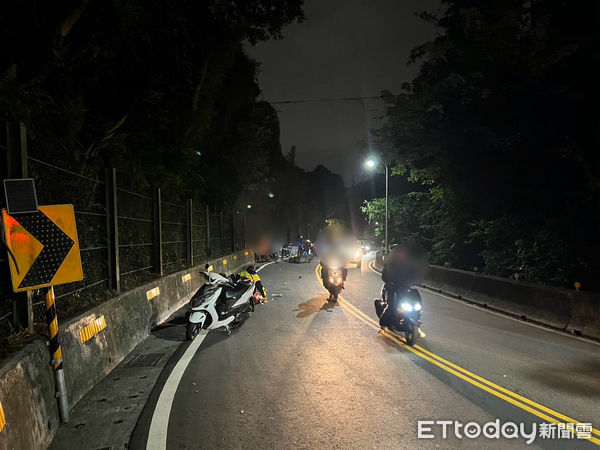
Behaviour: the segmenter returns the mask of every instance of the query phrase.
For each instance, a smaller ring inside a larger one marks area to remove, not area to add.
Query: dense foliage
[[[506,277],[518,272],[523,279],[568,286],[579,280],[586,289],[599,289],[600,171],[598,115],[599,85],[599,30],[596,24],[599,5],[588,2],[559,0],[503,0],[486,3],[470,0],[445,0],[440,14],[421,13],[422,18],[435,24],[440,33],[434,40],[415,48],[410,61],[423,63],[417,77],[396,96],[386,92],[382,95],[388,104],[386,125],[377,132],[385,158],[393,167],[395,193],[391,200],[392,236],[396,240],[414,239],[428,248],[432,262],[466,268],[483,267],[487,273]],[[383,219],[383,200],[375,199],[363,208],[372,221]]]
[[[191,197],[213,206],[246,215],[260,230],[268,229],[295,240],[299,225],[320,227],[325,218],[340,215],[335,209],[344,206],[344,188],[341,178],[320,166],[308,174],[294,165],[295,147],[285,156],[280,148],[278,115],[271,105],[258,99],[261,93],[256,81],[259,65],[243,52],[243,43],[281,37],[281,29],[295,20],[303,20],[302,0],[200,0],[74,0],[58,2],[46,0],[7,0],[0,22],[0,108],[2,119],[21,120],[27,124],[30,154],[85,175],[101,178],[104,167],[117,167],[119,184],[139,192],[161,186],[165,198]]]
[[[270,159],[283,159],[278,142],[270,138],[279,133],[276,115],[271,106],[256,100],[260,92],[256,82],[258,65],[243,52],[242,43],[280,37],[282,28],[293,21],[303,19],[302,0],[206,0],[202,1],[172,0],[7,0],[3,5],[0,21],[0,109],[3,119],[17,119],[27,123],[31,152],[42,146],[50,150],[45,158],[85,174],[96,175],[106,166],[118,167],[122,181],[138,188],[160,186],[176,195],[191,195],[218,205],[228,202],[233,204],[240,190],[270,171]]]

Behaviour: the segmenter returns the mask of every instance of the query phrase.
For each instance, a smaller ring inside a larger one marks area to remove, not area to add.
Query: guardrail
[[[422,284],[423,286],[447,293],[483,307],[514,315],[523,319],[554,327],[578,335],[600,339],[600,294],[576,291],[541,285],[438,266],[430,266]],[[374,263],[377,270],[382,270],[385,256],[378,252]]]
[[[445,292],[479,305],[515,315],[523,319],[555,327],[579,335],[600,339],[600,294],[574,291],[464,271],[431,265],[422,285]]]
[[[68,397],[71,408],[91,389],[122,361],[129,352],[148,335],[152,327],[164,321],[174,312],[183,306],[203,282],[200,272],[205,264],[156,279],[101,304],[61,325],[61,340]],[[50,443],[60,423],[56,401],[48,350],[43,340],[39,339],[27,345],[0,368],[0,411],[4,411],[6,422],[0,433],[0,449],[45,449]],[[230,273],[255,260],[251,250],[242,250],[207,262],[213,265],[214,271]]]
[[[59,317],[72,316],[94,304],[106,301],[123,291],[134,288],[160,276],[173,273],[198,264],[207,259],[221,256],[245,247],[245,219],[234,211],[214,210],[199,202],[183,198],[171,189],[152,188],[143,185],[128,173],[119,174],[115,168],[102,169],[94,164],[83,164],[70,158],[60,156],[70,154],[64,148],[33,133],[26,136],[24,124],[10,123],[19,139],[13,139],[8,147],[0,146],[0,161],[20,161],[20,171],[5,171],[9,164],[0,164],[0,174],[5,178],[34,178],[39,204],[74,204],[84,277],[82,281],[56,286],[55,291]],[[18,294],[12,292],[8,275],[8,258],[5,251],[0,258],[0,345],[5,345],[9,338],[22,327],[32,332],[35,324],[45,324],[44,292],[40,291]],[[27,311],[27,304],[31,304],[32,316]],[[4,195],[0,193],[0,207],[4,201]]]

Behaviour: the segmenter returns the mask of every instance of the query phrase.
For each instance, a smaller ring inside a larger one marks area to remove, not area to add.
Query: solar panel
[[[8,215],[23,213],[34,213],[38,211],[38,205],[36,192],[33,178],[26,178],[22,179],[4,179],[4,188]]]

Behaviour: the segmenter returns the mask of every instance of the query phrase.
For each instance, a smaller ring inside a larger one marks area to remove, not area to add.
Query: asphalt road
[[[316,264],[291,264],[282,262],[264,267],[260,274],[269,293],[282,295],[259,307],[250,319],[230,336],[210,331],[194,354],[191,349],[189,363],[176,387],[169,387],[166,381],[190,344],[185,342],[166,367],[143,412],[131,441],[130,448],[153,448],[152,438],[147,439],[151,422],[162,414],[168,422],[167,449],[226,448],[501,448],[526,446],[526,438],[479,438],[456,437],[452,423],[444,440],[441,425],[430,425],[431,439],[418,439],[418,421],[445,421],[474,422],[482,426],[489,422],[524,424],[527,433],[544,422],[584,422],[600,430],[600,346],[484,311],[437,294],[422,291],[426,337],[413,350],[404,345],[400,336],[378,334],[373,301],[381,289],[380,277],[364,264],[362,269],[351,269],[340,303],[329,303],[315,272]],[[538,428],[532,447],[551,448],[591,448],[600,443],[600,432],[591,433],[592,439],[542,439]],[[158,398],[165,389],[175,390],[170,413],[165,407],[155,410]]]

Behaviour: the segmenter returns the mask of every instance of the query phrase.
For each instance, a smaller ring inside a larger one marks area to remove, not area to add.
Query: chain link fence
[[[193,264],[197,265],[210,256],[208,249],[209,249],[207,233],[208,233],[207,220],[207,211],[206,207],[199,205],[198,206],[193,203],[192,212],[192,226]]]
[[[39,204],[73,204],[74,208],[84,276],[82,281],[55,287],[56,305],[62,318],[74,315],[117,294],[116,287],[122,291],[134,288],[163,274],[170,274],[190,266],[199,264],[208,258],[217,258],[244,246],[242,223],[239,227],[233,223],[240,219],[232,214],[211,210],[197,202],[190,202],[192,208],[186,207],[186,200],[170,194],[170,198],[161,198],[157,190],[138,188],[119,183],[118,173],[116,183],[106,179],[104,171],[94,171],[68,163],[68,158],[58,162],[44,160],[44,155],[56,155],[58,149],[47,141],[33,138],[29,142],[27,161],[28,176],[34,178]],[[0,341],[17,330],[12,300],[25,301],[24,294],[13,294],[11,285],[6,254],[4,251],[0,259],[2,273],[0,289]],[[34,325],[45,325],[44,289],[33,291]],[[111,204],[108,198],[114,198],[118,236],[111,236]],[[0,158],[7,161],[8,149],[0,144]],[[111,261],[118,262],[118,272],[111,269]]]
[[[218,212],[213,212],[209,214],[210,220],[210,232],[211,240],[210,238],[211,251],[212,251],[211,255],[222,255],[222,240],[221,217]]]
[[[11,284],[8,263],[8,256],[6,251],[2,250],[0,253],[0,299],[4,299],[4,301],[0,301],[0,336],[7,336],[12,332],[13,326],[12,320],[13,313],[12,302],[10,301],[12,294]],[[4,145],[0,144],[0,157],[2,161],[7,161],[7,150]],[[2,197],[0,200],[4,208],[4,200]]]
[[[117,188],[118,247],[120,282],[122,289],[127,290],[153,279],[154,230],[153,209],[153,199],[150,192],[142,193],[133,192],[123,188]]]
[[[172,203],[165,201],[161,201],[162,237],[163,270],[165,274],[170,274],[182,270],[186,265],[187,253],[186,244],[187,246],[186,233],[187,228],[186,219],[186,206],[183,204]]]

